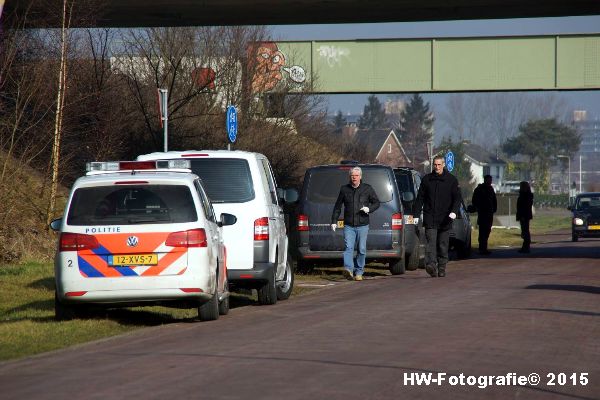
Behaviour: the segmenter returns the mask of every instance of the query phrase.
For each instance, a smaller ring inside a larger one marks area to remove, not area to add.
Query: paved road
[[[0,363],[0,399],[144,399],[187,398],[210,399],[371,399],[430,398],[599,399],[600,392],[600,241],[569,242],[567,235],[546,236],[546,244],[536,246],[531,257],[520,256],[515,250],[499,250],[492,257],[451,263],[447,278],[427,278],[423,271],[410,272],[403,276],[371,279],[360,282],[340,282],[324,289],[271,306],[236,308],[226,317],[214,322],[174,324],[146,329],[127,335],[17,361]],[[469,376],[539,373],[542,382],[537,386],[494,386],[483,389],[455,384],[462,374]],[[427,386],[410,385],[410,373],[446,374],[444,383]],[[548,385],[548,373],[567,373],[566,384]],[[581,373],[587,373],[587,386],[581,384]],[[577,374],[575,386],[571,381],[573,373]]]

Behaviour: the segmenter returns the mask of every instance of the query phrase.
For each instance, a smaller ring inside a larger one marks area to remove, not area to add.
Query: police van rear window
[[[89,187],[76,189],[68,211],[67,221],[68,225],[84,225],[88,226],[101,225],[124,225],[180,223],[197,221],[197,215],[194,203],[189,187],[182,185],[132,185],[130,186],[111,186]]]
[[[337,199],[341,185],[349,183],[349,169],[336,168],[319,168],[312,170],[309,177],[308,192],[307,197],[308,201],[319,203],[329,203],[334,204]],[[380,201],[381,202],[388,202],[392,200],[393,196],[392,183],[387,169],[377,168],[363,168],[362,182],[366,183],[372,186]]]
[[[249,165],[247,161],[243,159],[213,158],[205,158],[201,159],[192,159],[191,162],[192,171],[201,178],[205,189],[212,203],[240,203],[249,201],[254,199],[255,195]]]

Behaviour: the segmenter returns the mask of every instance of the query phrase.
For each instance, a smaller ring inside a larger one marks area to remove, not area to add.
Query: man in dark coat
[[[369,214],[375,211],[380,205],[379,199],[371,186],[365,183],[361,183],[362,175],[362,169],[359,167],[354,167],[349,171],[350,183],[343,186],[341,188],[333,210],[331,221],[331,228],[335,231],[337,227],[337,223],[341,210],[342,204],[344,207],[344,226],[343,231],[344,235],[345,249],[343,256],[344,262],[344,274],[349,279],[353,278],[358,281],[362,280],[366,258],[366,244],[369,227]],[[358,248],[356,262],[354,259],[354,252],[355,242],[358,237]]]
[[[472,203],[478,214],[477,222],[479,229],[479,253],[483,255],[488,255],[492,253],[488,249],[488,241],[493,222],[493,215],[497,210],[497,201],[495,192],[492,186],[492,179],[491,175],[485,175],[483,183],[478,185],[475,189],[472,198]]]
[[[533,217],[533,199],[534,199],[529,182],[521,180],[519,194],[517,201],[517,207],[516,220],[520,222],[521,228],[521,236],[523,240],[522,248],[518,251],[525,254],[530,252],[531,237],[530,232],[530,221]]]
[[[413,215],[420,215],[422,207],[426,239],[426,270],[431,277],[446,277],[446,265],[448,261],[449,231],[452,226],[452,222],[457,216],[461,197],[457,179],[445,169],[444,157],[438,156],[433,159],[433,172],[425,175],[421,183],[413,209]]]

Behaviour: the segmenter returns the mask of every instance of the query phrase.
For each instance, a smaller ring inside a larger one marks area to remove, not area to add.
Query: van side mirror
[[[402,192],[402,201],[405,202],[410,202],[414,200],[414,194],[411,192]]]
[[[293,188],[284,189],[280,188],[277,188],[277,193],[279,198],[283,200],[286,203],[294,203],[298,201],[299,195],[297,190]]]
[[[217,225],[220,227],[232,225],[236,223],[237,221],[237,217],[231,214],[226,213],[222,213],[220,217],[220,220]]]
[[[62,217],[60,218],[52,220],[49,226],[52,230],[56,232],[60,231],[61,226],[62,224]]]

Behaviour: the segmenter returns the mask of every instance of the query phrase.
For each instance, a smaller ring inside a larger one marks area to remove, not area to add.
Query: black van
[[[380,201],[380,207],[370,215],[369,233],[367,239],[367,262],[380,262],[389,264],[389,271],[395,275],[405,273],[405,251],[403,209],[392,168],[384,165],[368,164],[341,164],[317,166],[310,168],[306,171],[298,205],[295,214],[292,239],[292,255],[297,261],[299,270],[309,269],[319,260],[339,260],[342,266],[344,246],[343,229],[334,231],[330,228],[333,208],[341,186],[349,182],[349,170],[358,165],[362,170],[362,181],[372,186]],[[339,220],[338,226],[343,226],[343,220]]]
[[[425,262],[425,234],[421,215],[412,215],[412,209],[417,196],[421,180],[419,173],[415,169],[408,167],[399,167],[393,169],[405,212],[404,217],[404,225],[406,248],[405,257],[406,269],[411,271],[420,268],[424,268]]]

